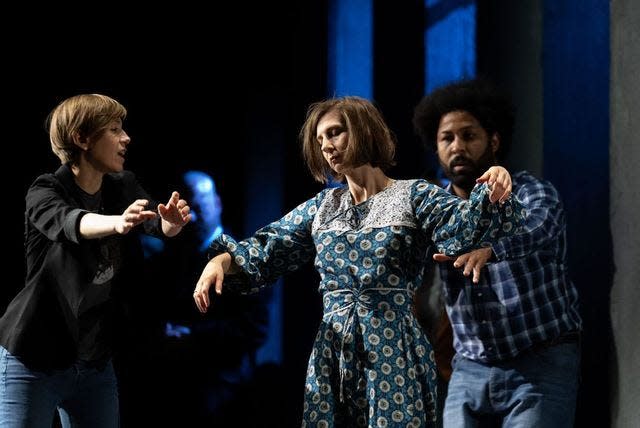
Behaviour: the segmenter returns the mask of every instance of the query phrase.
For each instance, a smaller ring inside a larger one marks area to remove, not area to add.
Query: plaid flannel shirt
[[[566,227],[563,207],[556,190],[549,182],[538,180],[526,171],[513,174],[513,193],[527,210],[522,233],[501,239],[493,245],[493,260],[482,269],[479,283],[475,284],[450,262],[439,266],[441,278],[444,285],[444,297],[454,333],[454,347],[459,354],[470,359],[485,362],[496,362],[516,356],[522,351],[542,342],[556,338],[564,333],[581,329],[577,291],[568,277],[566,262]]]

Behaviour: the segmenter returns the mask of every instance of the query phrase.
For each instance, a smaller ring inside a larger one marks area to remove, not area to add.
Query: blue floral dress
[[[427,248],[434,243],[439,251],[451,255],[462,253],[513,232],[521,222],[521,206],[513,198],[501,206],[489,204],[487,185],[478,186],[466,202],[423,180],[398,181],[361,204],[354,204],[348,188],[325,189],[278,220],[259,230],[250,238],[238,242],[225,234],[212,244],[213,253],[228,251],[245,274],[225,277],[225,287],[250,292],[275,281],[280,275],[296,269],[313,258],[321,279],[319,289],[323,299],[324,313],[309,361],[302,427],[422,427],[435,425],[436,374],[433,350],[412,312],[413,291],[421,285]]]

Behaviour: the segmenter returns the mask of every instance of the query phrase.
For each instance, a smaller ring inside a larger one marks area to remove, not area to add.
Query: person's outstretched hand
[[[166,221],[172,225],[181,227],[187,224],[191,219],[190,208],[185,200],[180,198],[179,192],[174,191],[171,196],[167,204],[158,204],[158,212],[162,219]]]
[[[138,199],[128,206],[122,214],[118,218],[114,228],[117,233],[123,235],[128,233],[132,228],[145,221],[156,217],[156,213],[149,210],[145,210],[145,208],[148,204],[148,200],[144,199]]]
[[[438,262],[444,262],[454,260],[453,266],[456,268],[463,268],[463,276],[469,276],[472,272],[473,274],[472,282],[478,284],[480,277],[480,272],[482,268],[488,262],[492,255],[492,249],[489,247],[474,250],[456,257],[447,256],[441,253],[437,253],[433,255],[433,259]]]
[[[501,203],[505,202],[511,194],[512,186],[512,182],[510,174],[504,167],[498,166],[493,166],[475,181],[478,183],[486,182],[490,189],[489,198],[491,203],[498,201]]]
[[[217,294],[221,294],[222,290],[224,275],[229,269],[231,262],[231,255],[228,253],[223,253],[209,260],[209,261],[205,267],[196,285],[193,295],[196,304],[200,312],[204,313],[207,311],[210,304],[209,291],[211,286],[215,284],[215,290]]]

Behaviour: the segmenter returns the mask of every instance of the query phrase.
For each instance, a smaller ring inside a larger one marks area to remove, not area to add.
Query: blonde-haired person
[[[251,291],[274,281],[279,276],[313,259],[320,276],[319,291],[323,297],[324,313],[308,365],[302,426],[333,427],[435,426],[436,374],[431,345],[414,317],[411,306],[413,292],[421,283],[427,247],[433,243],[445,254],[459,254],[515,231],[521,219],[520,205],[510,195],[511,177],[503,167],[490,168],[478,181],[491,183],[492,192],[486,184],[479,185],[470,201],[466,202],[423,180],[394,180],[384,173],[394,162],[395,140],[377,108],[369,101],[356,97],[343,97],[312,104],[300,134],[305,159],[312,174],[318,181],[327,182],[328,175],[347,184],[342,187],[325,189],[277,221],[259,230],[250,238],[239,242],[225,234],[211,245],[211,258],[197,283],[194,298],[199,309],[204,313],[210,305],[209,291],[213,286],[218,294],[225,288]]]
[[[47,120],[52,150],[63,163],[55,173],[41,175],[31,185],[26,196],[25,227],[26,278],[24,287],[10,304],[0,321],[0,426],[8,428],[29,427],[50,427],[57,408],[63,427],[119,427],[119,409],[117,384],[111,359],[118,301],[114,297],[124,287],[136,287],[132,283],[123,284],[123,274],[131,257],[139,248],[133,232],[143,228],[146,234],[175,236],[190,219],[188,204],[174,191],[167,204],[154,206],[131,172],[122,170],[131,139],[122,128],[127,109],[114,99],[100,94],[84,94],[65,99],[52,111]]]

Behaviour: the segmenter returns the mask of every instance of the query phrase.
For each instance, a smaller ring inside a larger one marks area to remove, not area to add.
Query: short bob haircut
[[[98,94],[81,94],[64,100],[50,113],[44,125],[48,129],[52,151],[60,160],[63,164],[68,163],[77,164],[81,148],[73,142],[75,138],[81,141],[99,136],[113,120],[125,120],[127,111],[119,102],[107,96]]]
[[[344,180],[344,175],[335,172],[329,165],[324,157],[316,134],[318,124],[323,116],[332,111],[336,111],[340,114],[342,124],[346,129],[348,141],[344,159],[346,165],[353,168],[368,164],[386,170],[395,164],[395,139],[378,109],[368,100],[354,96],[334,98],[311,104],[307,112],[306,119],[299,133],[303,155],[308,168],[316,181],[326,183],[330,175],[336,181],[340,182]]]
[[[414,110],[413,123],[416,132],[427,147],[437,150],[437,134],[441,118],[448,113],[456,111],[465,111],[475,117],[487,133],[490,138],[497,133],[500,142],[496,157],[499,161],[503,161],[511,146],[515,117],[515,109],[509,96],[487,80],[479,78],[471,80],[465,80],[439,87],[421,100]]]

